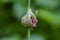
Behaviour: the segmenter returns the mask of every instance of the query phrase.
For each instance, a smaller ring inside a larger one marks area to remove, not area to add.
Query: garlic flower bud
[[[36,27],[38,21],[37,21],[36,17],[33,12],[32,12],[30,8],[29,8],[26,15],[23,16],[21,22],[24,26],[33,27],[31,28]]]

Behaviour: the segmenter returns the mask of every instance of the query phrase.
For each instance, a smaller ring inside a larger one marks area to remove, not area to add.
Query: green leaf
[[[54,8],[58,5],[57,1],[53,0],[35,0],[35,2],[36,4],[45,8],[53,9]]]
[[[55,15],[54,12],[53,12],[46,10],[40,9],[39,14],[38,12],[38,17],[49,23],[49,24],[60,25],[60,14]]]
[[[26,12],[26,8],[20,4],[19,3],[15,3],[13,6],[13,14],[19,21]]]

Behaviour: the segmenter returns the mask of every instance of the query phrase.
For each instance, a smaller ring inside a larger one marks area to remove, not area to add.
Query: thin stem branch
[[[31,31],[29,27],[28,30],[28,36],[27,34],[28,40],[30,40],[30,35]]]

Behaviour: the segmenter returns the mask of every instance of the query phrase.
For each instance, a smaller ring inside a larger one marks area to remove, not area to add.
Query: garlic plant
[[[29,0],[28,5],[28,9],[26,15],[23,16],[21,20],[21,23],[28,28],[28,34],[27,35],[28,39],[26,40],[30,40],[30,36],[31,30],[32,29],[35,27],[36,27],[38,21],[36,17],[32,11],[30,7],[30,4],[31,0]]]

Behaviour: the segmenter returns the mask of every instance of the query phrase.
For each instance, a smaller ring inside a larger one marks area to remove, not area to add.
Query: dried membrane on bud
[[[33,27],[31,28],[36,27],[38,21],[37,21],[36,17],[31,10],[32,9],[28,9],[27,14],[22,17],[21,23],[25,26],[31,27]]]

